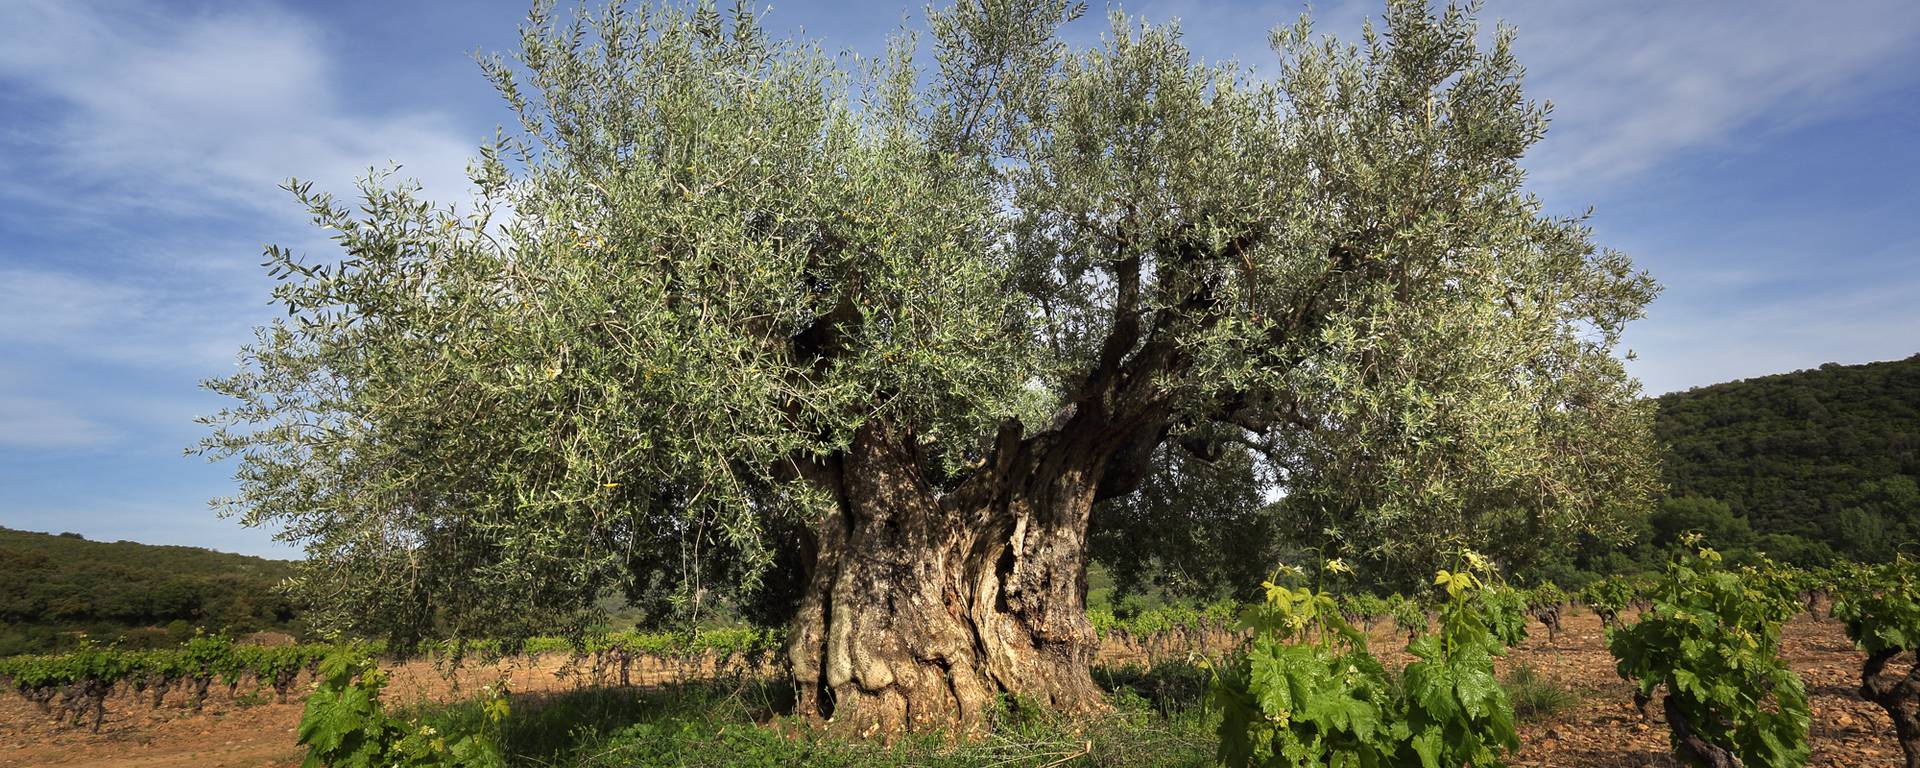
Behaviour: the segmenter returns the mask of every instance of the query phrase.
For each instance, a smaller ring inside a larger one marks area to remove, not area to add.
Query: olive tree
[[[640,4],[563,17],[536,6],[516,58],[483,58],[483,68],[520,120],[473,163],[474,201],[442,208],[379,176],[351,203],[289,185],[339,248],[324,258],[268,249],[285,318],[261,328],[238,373],[209,385],[232,398],[201,450],[238,461],[234,512],[307,547],[306,594],[332,622],[408,641],[432,634],[515,634],[584,615],[613,590],[695,619],[721,597],[789,627],[786,655],[802,710],[855,732],[976,723],[1003,692],[1069,710],[1101,707],[1089,670],[1097,639],[1084,614],[1089,523],[1181,455],[1205,463],[1230,448],[1258,457],[1272,495],[1327,519],[1347,549],[1388,562],[1515,531],[1603,530],[1642,504],[1650,488],[1646,409],[1613,349],[1656,290],[1624,255],[1596,248],[1582,219],[1550,216],[1522,187],[1521,156],[1545,131],[1546,109],[1525,97],[1505,29],[1483,42],[1470,12],[1396,0],[1357,46],[1315,37],[1304,20],[1273,33],[1277,62],[1264,72],[1194,59],[1175,28],[1115,17],[1096,48],[1073,50],[1058,35],[1081,11],[1065,0],[969,0],[929,14],[926,51],[904,35],[876,60],[841,57],[763,32],[758,11]]]

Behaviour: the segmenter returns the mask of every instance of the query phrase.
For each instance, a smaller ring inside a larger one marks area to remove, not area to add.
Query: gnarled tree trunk
[[[1187,364],[1172,327],[1217,322],[1209,289],[1188,289],[1148,323],[1141,308],[1141,259],[1135,255],[1117,263],[1113,323],[1091,370],[1049,428],[1028,436],[1014,420],[1003,423],[981,465],[943,491],[929,481],[916,436],[879,418],[863,425],[842,454],[801,470],[836,497],[836,508],[820,525],[812,570],[787,642],[800,713],[830,721],[836,730],[861,735],[943,727],[976,730],[999,695],[1010,694],[1060,712],[1088,712],[1106,707],[1090,671],[1099,640],[1085,614],[1087,532],[1095,502],[1132,492],[1146,475],[1152,451],[1170,435],[1173,408],[1159,378]],[[835,324],[822,322],[804,350],[832,348]]]
[[[1916,663],[1903,678],[1885,674],[1885,666],[1898,654],[1898,650],[1889,649],[1869,657],[1863,666],[1860,693],[1862,697],[1882,707],[1889,715],[1895,725],[1896,735],[1904,752],[1906,768],[1920,768],[1920,662]]]
[[[1012,426],[1003,429],[986,466],[956,488],[940,494],[922,477],[914,440],[876,423],[860,430],[848,451],[819,470],[816,481],[830,486],[840,502],[819,530],[817,557],[787,646],[801,713],[830,721],[837,730],[862,735],[939,727],[978,728],[998,696],[1009,693],[1056,710],[1085,713],[1106,706],[1089,672],[1098,640],[1084,613],[1086,533],[1104,469],[1123,442],[1083,423],[1023,441]]]

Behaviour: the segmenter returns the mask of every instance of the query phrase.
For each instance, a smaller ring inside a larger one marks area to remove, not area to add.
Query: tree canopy
[[[1551,215],[1523,187],[1522,156],[1547,128],[1547,108],[1524,95],[1507,28],[1485,36],[1468,10],[1395,0],[1355,46],[1316,36],[1306,19],[1273,32],[1274,65],[1262,70],[1194,58],[1176,28],[1114,14],[1099,45],[1075,50],[1057,35],[1083,11],[1065,0],[967,0],[929,15],[927,57],[912,34],[892,40],[884,57],[856,61],[765,33],[758,10],[638,3],[563,18],[541,2],[527,19],[517,57],[484,57],[481,65],[520,120],[473,163],[474,202],[440,207],[384,175],[369,179],[350,203],[296,182],[289,187],[338,247],[322,257],[267,251],[284,318],[261,327],[237,374],[208,383],[234,403],[212,419],[206,453],[236,459],[240,490],[227,509],[306,545],[308,599],[336,621],[405,638],[427,632],[506,634],[577,617],[610,589],[691,616],[725,597],[777,622],[792,614],[834,511],[851,509],[849,482],[922,489],[944,510],[991,498],[1010,513],[946,518],[929,530],[978,526],[1025,558],[1040,529],[1084,537],[1085,514],[1054,517],[992,490],[1024,475],[1098,509],[1124,544],[1165,531],[1183,479],[1227,470],[1258,478],[1259,496],[1218,499],[1220,515],[1244,514],[1246,503],[1283,497],[1289,529],[1385,574],[1427,572],[1435,552],[1617,530],[1653,492],[1648,409],[1614,353],[1621,332],[1657,291],[1624,255],[1595,246],[1583,218]],[[1017,564],[1003,567],[1005,595],[1072,594]],[[890,458],[880,469],[828,471],[866,455]]]

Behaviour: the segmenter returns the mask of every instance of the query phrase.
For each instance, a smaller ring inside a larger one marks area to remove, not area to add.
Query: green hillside
[[[1862,560],[1885,560],[1901,545],[1920,541],[1920,354],[1905,360],[1852,366],[1830,364],[1814,369],[1709,386],[1658,397],[1657,438],[1669,449],[1664,472],[1672,499],[1700,498],[1663,506],[1662,514],[1691,520],[1716,517],[1715,499],[1750,528],[1756,543],[1778,556],[1813,562],[1832,554]],[[1725,536],[1742,536],[1737,526]],[[1657,513],[1655,530],[1664,526]],[[1683,521],[1668,519],[1665,528]]]
[[[53,535],[0,528],[0,655],[53,649],[74,643],[81,631],[100,641],[120,640],[130,646],[168,645],[190,636],[196,627],[239,634],[261,629],[296,629],[296,609],[274,589],[279,582],[295,573],[293,563],[190,547],[150,545],[124,541],[110,543],[89,541],[74,534]]]

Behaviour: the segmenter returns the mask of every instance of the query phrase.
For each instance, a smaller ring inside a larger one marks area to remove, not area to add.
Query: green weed
[[[1505,677],[1504,686],[1513,704],[1516,716],[1523,721],[1535,721],[1547,719],[1581,705],[1582,697],[1558,679],[1541,672],[1530,664],[1522,662],[1514,664]]]

